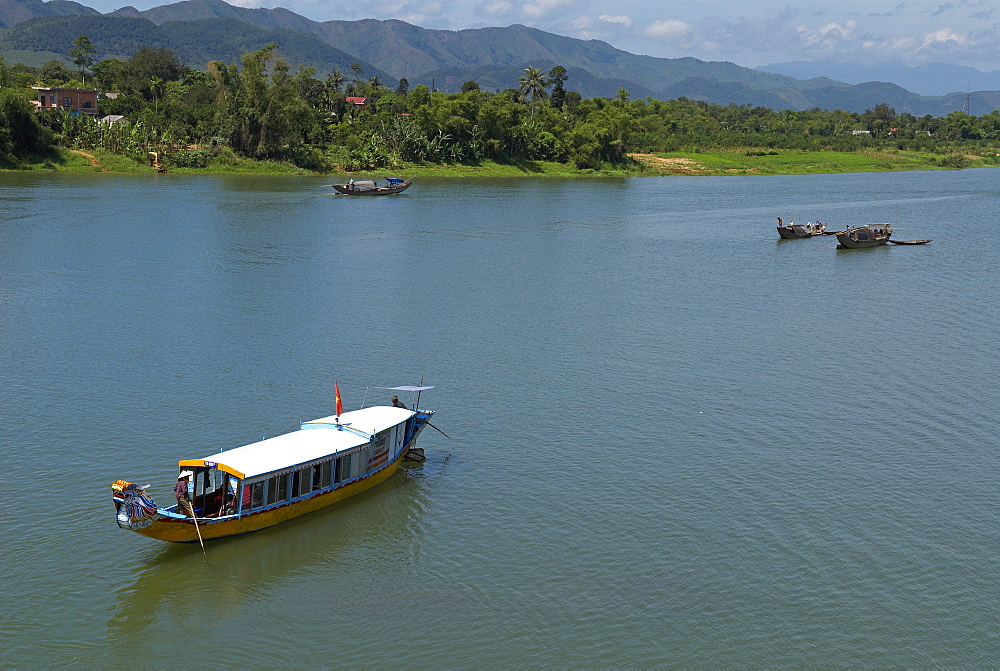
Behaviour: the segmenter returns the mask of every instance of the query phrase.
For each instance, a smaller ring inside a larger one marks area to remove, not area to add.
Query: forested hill
[[[42,0],[0,0],[0,28],[11,27],[29,19],[45,16],[70,15],[100,15],[99,11],[69,0],[54,0],[50,2],[42,2]]]
[[[52,16],[34,19],[18,24],[0,44],[11,50],[40,51],[68,54],[74,40],[81,34],[88,36],[100,49],[100,57],[126,59],[142,46],[170,49],[190,67],[203,70],[211,60],[233,62],[246,52],[256,50],[271,42],[279,43],[281,55],[293,66],[308,65],[325,74],[333,70],[349,71],[352,63],[360,65],[367,77],[376,76],[386,82],[392,79],[390,75],[376,66],[325,43],[316,36],[298,31],[262,28],[233,19],[208,19],[180,22],[168,22],[158,26],[145,18],[99,15],[93,16]]]
[[[14,26],[0,42],[0,50],[16,55],[29,51],[67,57],[73,39],[85,34],[95,43],[99,58],[129,56],[139,43],[172,49],[192,67],[203,68],[210,59],[227,61],[274,40],[292,66],[311,65],[324,74],[334,69],[345,72],[353,62],[362,66],[367,76],[376,76],[389,84],[405,76],[411,85],[432,83],[448,90],[457,90],[465,81],[476,81],[486,89],[512,88],[527,66],[546,68],[559,64],[569,73],[568,87],[586,97],[612,97],[624,88],[633,97],[668,99],[686,97],[721,104],[748,104],[780,109],[842,109],[859,113],[883,103],[908,114],[941,116],[963,108],[963,95],[919,96],[891,83],[873,82],[854,86],[824,78],[800,79],[741,67],[728,62],[707,62],[692,58],[665,59],[631,54],[599,41],[569,38],[520,25],[452,31],[426,29],[397,20],[314,21],[285,9],[248,9],[230,5],[220,0],[187,0],[142,11],[127,6],[108,16],[68,0],[0,0],[0,25]],[[969,113],[979,116],[995,109],[998,94],[989,92],[971,92]]]

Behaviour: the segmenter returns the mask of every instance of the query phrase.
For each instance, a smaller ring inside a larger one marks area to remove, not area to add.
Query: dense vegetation
[[[837,110],[781,111],[745,105],[718,105],[692,100],[632,100],[624,88],[613,98],[584,98],[572,91],[566,69],[556,65],[547,74],[529,66],[512,88],[496,92],[483,91],[475,81],[467,81],[460,92],[442,93],[421,85],[411,89],[404,78],[392,89],[355,62],[346,71],[334,70],[322,78],[310,66],[293,71],[272,44],[243,56],[238,63],[210,62],[206,72],[190,69],[167,48],[139,47],[129,58],[95,61],[93,44],[79,35],[71,52],[77,71],[55,60],[37,69],[0,63],[0,163],[8,167],[57,145],[85,150],[99,148],[146,162],[150,151],[158,151],[167,167],[200,167],[237,157],[288,162],[310,170],[365,170],[419,163],[475,165],[486,160],[502,163],[559,162],[583,171],[634,165],[629,154],[740,148],[749,155],[792,149],[818,151],[918,151],[938,153],[944,166],[963,167],[969,153],[996,155],[1000,142],[1000,112],[975,117],[958,111],[943,117],[900,115],[885,103],[860,114]],[[61,111],[31,113],[31,84],[82,86],[84,81],[116,97],[100,99],[101,115],[123,115],[128,122],[111,124]],[[348,99],[358,95],[367,98],[363,108]]]

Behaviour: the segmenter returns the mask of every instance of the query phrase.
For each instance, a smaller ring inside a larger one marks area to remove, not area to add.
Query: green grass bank
[[[487,160],[474,164],[404,164],[393,167],[352,173],[335,169],[330,171],[314,172],[284,162],[244,159],[228,151],[212,156],[205,167],[180,167],[168,165],[167,172],[181,174],[221,174],[328,175],[332,178],[343,176],[395,175],[409,177],[434,176],[575,176],[598,175],[653,176],[678,175],[698,176],[711,175],[788,175],[975,168],[1000,165],[1000,155],[995,148],[986,148],[976,153],[939,154],[904,151],[865,151],[853,152],[782,150],[749,147],[654,154],[631,154],[632,161],[606,170],[579,170],[568,164],[537,161],[502,163]],[[19,166],[18,170],[67,172],[154,173],[151,165],[100,149],[74,150],[59,148],[54,154],[28,159]]]

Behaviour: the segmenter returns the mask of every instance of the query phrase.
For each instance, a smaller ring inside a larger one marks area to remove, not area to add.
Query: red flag
[[[339,383],[335,380],[335,393],[336,411],[336,415],[339,417],[343,412],[343,407],[340,393],[339,388]]]

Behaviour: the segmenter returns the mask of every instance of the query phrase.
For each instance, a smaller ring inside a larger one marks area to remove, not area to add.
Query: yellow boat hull
[[[405,449],[398,458],[381,469],[335,489],[320,493],[308,498],[244,515],[216,520],[211,518],[198,518],[198,529],[192,519],[160,516],[148,525],[134,531],[139,534],[162,541],[173,542],[195,542],[199,540],[198,531],[205,540],[251,532],[278,524],[336,503],[376,486],[396,473],[405,454]]]

